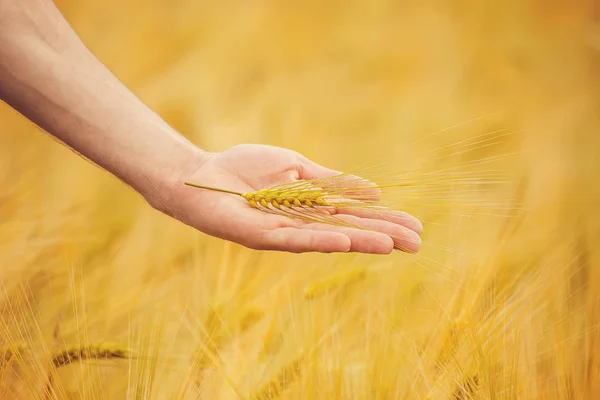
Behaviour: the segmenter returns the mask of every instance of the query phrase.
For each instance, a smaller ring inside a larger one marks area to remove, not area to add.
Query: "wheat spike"
[[[304,295],[305,299],[309,300],[311,299],[315,299],[335,290],[339,288],[344,288],[359,282],[365,278],[367,274],[367,267],[361,267],[343,271],[340,273],[312,283],[306,288]]]
[[[227,330],[223,320],[223,311],[222,306],[218,305],[217,306],[211,307],[206,318],[205,325],[207,331],[204,334],[204,346],[197,351],[194,361],[195,368],[202,370],[208,369],[213,363],[213,362],[206,350],[212,354],[217,356],[221,347],[228,339]]]
[[[238,324],[239,326],[239,333],[243,333],[247,331],[262,320],[265,315],[263,311],[254,309],[249,309],[241,316]]]
[[[336,176],[308,181],[304,180],[278,185],[252,192],[244,193],[186,182],[185,184],[193,187],[241,196],[253,207],[259,209],[289,211],[300,209],[317,209],[325,207],[338,207],[354,205],[367,206],[373,199],[379,188],[370,181],[344,174]]]
[[[303,360],[299,358],[290,363],[280,370],[279,374],[272,380],[259,389],[257,392],[250,397],[253,400],[272,400],[277,398],[300,376],[300,368]]]
[[[380,188],[368,180],[345,174],[309,181],[303,180],[274,186],[253,192],[243,193],[186,182],[187,186],[226,193],[239,196],[246,200],[251,207],[263,211],[309,222],[325,224],[367,230],[335,216],[329,211],[335,209],[362,209],[378,212],[384,209],[375,202],[379,194]],[[396,245],[397,249],[406,250]]]
[[[107,343],[103,343],[99,345],[92,345],[69,348],[58,353],[52,357],[52,363],[56,369],[57,368],[79,361],[89,360],[110,359],[128,359],[132,358],[132,353],[127,349],[115,344]]]
[[[245,194],[206,186],[198,185],[187,182],[185,184],[193,187],[217,191],[241,196],[253,207],[259,209],[264,208],[268,209],[270,205],[278,209],[293,209],[293,207],[306,207],[313,208],[317,206],[322,206],[331,205],[325,199],[326,191],[318,189],[306,181],[301,181],[307,183],[303,184],[294,183],[287,185],[282,185],[260,190],[255,192],[250,192]]]
[[[26,345],[22,343],[15,343],[11,345],[5,346],[0,348],[0,365],[8,363],[15,358],[21,357],[27,349]]]

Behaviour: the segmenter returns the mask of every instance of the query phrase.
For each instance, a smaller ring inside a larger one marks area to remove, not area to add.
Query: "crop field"
[[[450,399],[600,399],[600,4],[593,0],[466,0],[274,1],[60,0],[55,2],[90,49],[132,90],[171,125],[204,150],[221,151],[241,143],[259,143],[290,148],[327,167],[363,176],[381,184],[384,203],[417,216],[424,224],[422,252],[376,255],[260,252],[202,234],[157,211],[122,182],[73,153],[2,102],[0,114],[0,399]]]

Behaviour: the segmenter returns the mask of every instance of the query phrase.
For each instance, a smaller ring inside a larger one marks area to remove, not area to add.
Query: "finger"
[[[356,217],[351,215],[338,215],[338,218],[355,226],[372,231],[380,232],[390,236],[394,243],[394,247],[401,250],[412,253],[415,253],[419,251],[421,244],[421,238],[418,233],[404,226],[382,220]]]
[[[356,228],[343,227],[318,223],[304,225],[304,229],[308,231],[326,231],[335,232],[343,234],[349,238],[351,242],[350,251],[354,252],[374,254],[390,254],[394,248],[394,242],[390,236],[380,232],[363,230]]]
[[[294,253],[313,252],[329,253],[338,252],[348,252],[351,247],[351,241],[349,237],[343,233],[331,231],[325,231],[307,230],[290,227],[280,228],[266,231],[260,236],[258,245],[254,246],[256,249],[265,250],[273,250],[290,252]]]
[[[366,209],[355,208],[351,206],[347,207],[340,207],[332,208],[329,210],[332,215],[349,215],[359,217],[385,221],[405,227],[415,232],[420,235],[423,233],[423,226],[420,220],[413,216],[407,213],[388,209],[382,207],[380,210],[374,208]]]

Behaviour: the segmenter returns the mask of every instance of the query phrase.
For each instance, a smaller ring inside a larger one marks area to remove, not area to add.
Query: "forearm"
[[[23,2],[0,0],[0,13],[3,19],[0,23],[0,97],[32,121],[67,145],[127,183],[148,198],[156,192],[164,191],[177,180],[179,174],[202,158],[202,152],[171,128],[156,114],[146,106],[89,52],[50,1],[30,0]]]

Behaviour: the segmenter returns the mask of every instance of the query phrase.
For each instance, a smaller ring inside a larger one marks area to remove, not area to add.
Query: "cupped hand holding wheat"
[[[180,184],[173,188],[171,197],[159,207],[164,212],[208,234],[255,249],[294,252],[354,252],[387,254],[396,249],[412,252],[419,250],[422,225],[417,219],[405,213],[380,208],[375,205],[379,197],[379,189],[364,179],[344,175],[316,164],[294,151],[276,147],[259,145],[239,145],[221,153],[212,153],[204,156],[192,170],[183,174]],[[365,207],[353,207],[352,203],[373,204],[373,208]],[[223,190],[210,190],[205,187]]]
[[[313,207],[311,198],[300,200],[291,195],[280,200],[284,209],[279,215],[263,211],[268,196],[253,199],[258,209],[247,199],[209,190],[200,190],[184,185],[185,181],[243,193],[247,193],[290,182],[330,177],[337,173],[321,167],[292,151],[267,146],[243,145],[218,154],[207,154],[179,134],[141,101],[92,55],[51,2],[36,2],[36,9],[41,18],[34,23],[25,7],[11,7],[10,14],[3,23],[3,31],[17,33],[0,35],[0,48],[3,58],[0,68],[0,98],[69,147],[114,175],[137,191],[154,207],[206,233],[257,249],[303,252],[307,251],[389,253],[394,247],[411,251],[418,250],[420,224],[414,219],[398,214],[382,217],[382,210],[370,211],[353,207],[339,207],[330,199]],[[31,51],[23,51],[21,39],[24,34],[31,40]],[[57,26],[62,33],[50,41],[44,31],[54,31]],[[290,218],[291,213],[303,211],[308,219]],[[327,213],[338,214],[335,219],[325,218],[324,213],[327,208]],[[58,47],[72,49],[68,52],[55,52]],[[53,71],[43,75],[38,71]]]

